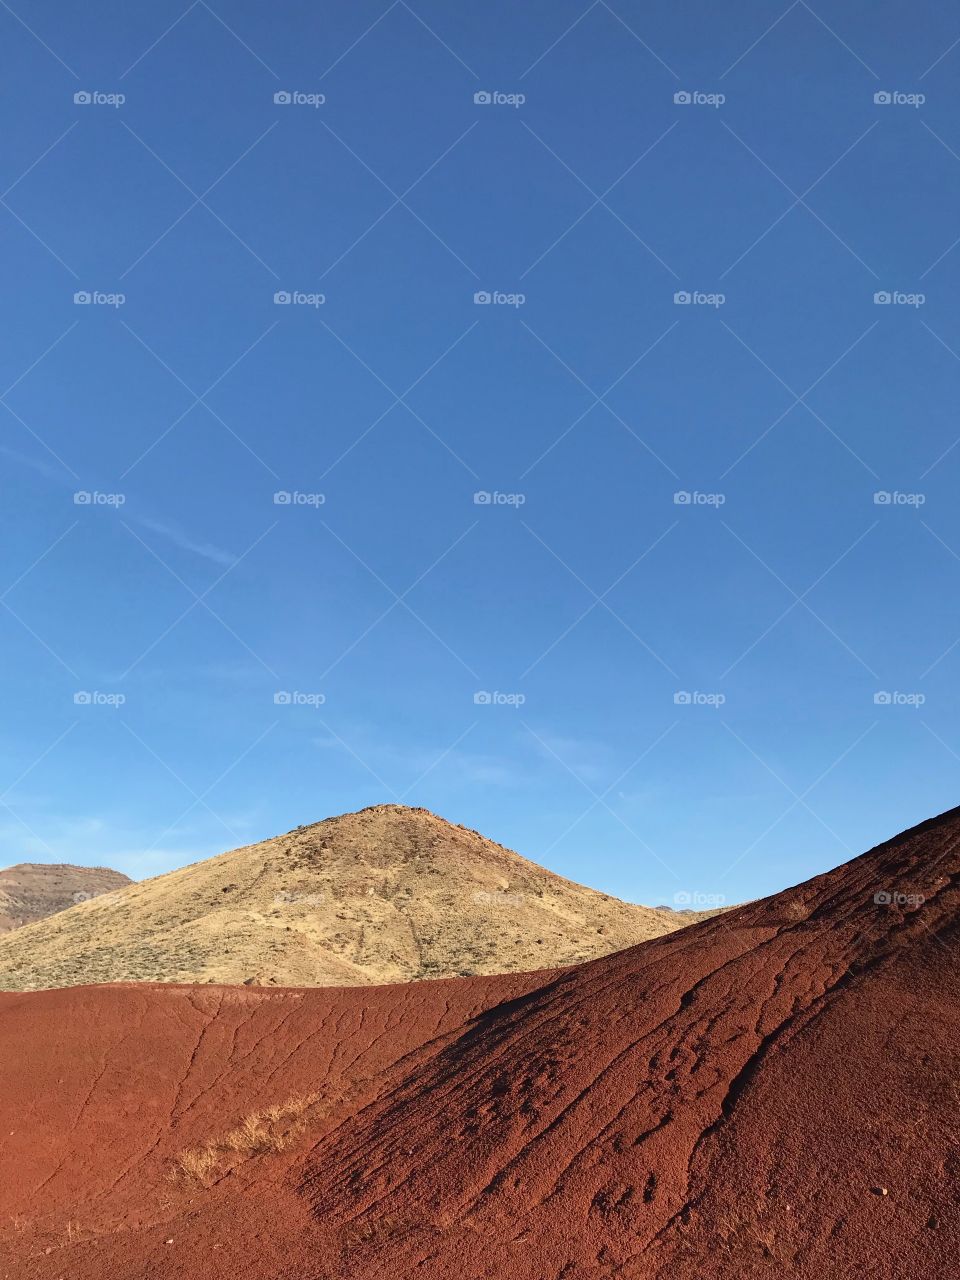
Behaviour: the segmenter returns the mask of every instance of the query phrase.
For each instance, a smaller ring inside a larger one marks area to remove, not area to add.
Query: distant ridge
[[[0,934],[4,934],[41,920],[86,900],[133,883],[126,875],[105,867],[83,867],[70,864],[47,864],[23,862],[0,871]]]

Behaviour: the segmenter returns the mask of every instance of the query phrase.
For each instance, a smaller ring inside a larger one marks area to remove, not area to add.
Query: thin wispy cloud
[[[40,474],[46,479],[66,488],[73,488],[74,484],[71,477],[65,475],[61,470],[39,458],[32,457],[21,453],[4,445],[0,445],[0,455],[5,457]]]
[[[236,564],[238,558],[233,554],[211,543],[197,541],[175,525],[148,517],[140,517],[137,522],[144,528],[164,538],[180,549],[201,557],[221,567],[230,568]]]
[[[124,501],[123,509],[129,519],[140,527],[163,538],[180,549],[205,559],[222,568],[231,568],[237,563],[238,557],[214,544],[197,540],[175,523],[129,512]],[[74,493],[79,490],[72,479],[48,464],[42,459],[23,454],[0,444],[0,455],[32,470],[60,488]],[[93,490],[106,489],[106,486],[93,486]]]

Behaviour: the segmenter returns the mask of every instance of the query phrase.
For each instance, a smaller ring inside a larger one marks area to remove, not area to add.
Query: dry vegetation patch
[[[284,1150],[304,1132],[310,1120],[320,1118],[327,1113],[334,1100],[320,1091],[294,1095],[282,1102],[265,1109],[251,1112],[233,1129],[207,1143],[186,1149],[175,1157],[170,1175],[172,1181],[184,1180],[210,1186],[239,1163],[253,1157]]]

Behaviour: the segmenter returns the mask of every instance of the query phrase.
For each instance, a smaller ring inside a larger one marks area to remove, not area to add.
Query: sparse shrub
[[[387,1240],[395,1238],[409,1230],[411,1225],[397,1216],[389,1215],[374,1221],[367,1220],[350,1224],[345,1230],[345,1234],[349,1242],[356,1244],[377,1244]]]
[[[311,1110],[315,1112],[313,1119],[325,1113],[315,1111],[325,1099],[321,1092],[293,1095],[293,1097],[262,1111],[255,1111],[246,1116],[237,1127],[209,1143],[183,1151],[175,1158],[171,1175],[173,1181],[180,1177],[209,1186],[230,1169],[237,1161],[285,1149],[305,1130]]]
[[[208,1176],[213,1169],[217,1162],[217,1156],[215,1151],[211,1146],[186,1150],[178,1155],[175,1162],[176,1169],[190,1179],[202,1182],[206,1182]]]

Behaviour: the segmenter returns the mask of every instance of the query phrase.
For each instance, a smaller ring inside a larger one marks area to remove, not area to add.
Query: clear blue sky
[[[587,3],[349,3],[74,5],[16,0],[0,10],[4,55],[0,247],[3,257],[2,431],[2,858],[101,862],[142,877],[345,810],[399,798],[474,827],[565,874],[637,901],[671,901],[678,892],[753,897],[807,877],[958,801],[960,476],[959,16],[935,4]],[[525,296],[477,305],[479,292]],[[324,497],[278,504],[275,492]]]

